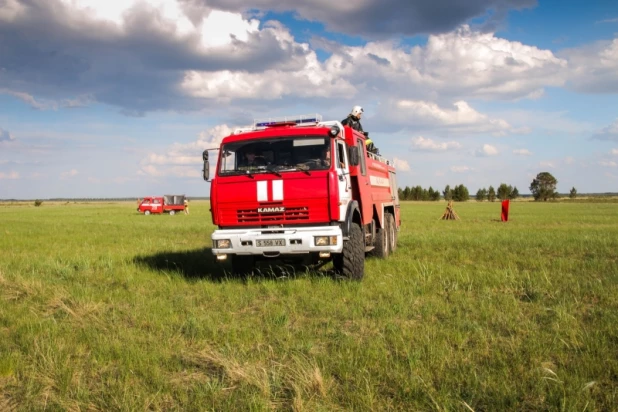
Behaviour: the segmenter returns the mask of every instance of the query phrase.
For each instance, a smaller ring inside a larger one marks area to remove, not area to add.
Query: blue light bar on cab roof
[[[258,128],[271,126],[280,124],[293,123],[297,125],[310,124],[315,124],[322,121],[322,116],[318,114],[310,114],[308,115],[287,116],[281,117],[276,117],[260,119],[254,119],[254,128]]]

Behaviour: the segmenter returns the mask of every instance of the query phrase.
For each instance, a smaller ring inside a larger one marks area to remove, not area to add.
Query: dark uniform
[[[359,119],[353,115],[351,113],[347,118],[341,121],[342,125],[351,127],[351,128],[360,132],[363,132],[363,129]]]

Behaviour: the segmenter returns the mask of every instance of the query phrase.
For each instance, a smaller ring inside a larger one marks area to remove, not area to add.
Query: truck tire
[[[232,255],[232,271],[234,275],[241,277],[247,277],[253,275],[254,264],[254,260],[253,256],[237,255]]]
[[[143,213],[146,215],[150,215],[152,213],[148,210],[147,210]]]
[[[169,214],[173,216],[173,214],[174,216],[176,212],[174,210],[170,210]]]
[[[361,280],[364,275],[364,259],[365,261],[364,241],[361,228],[357,223],[352,223],[350,227],[349,240],[344,241],[342,253],[334,255],[333,262],[335,272],[339,275],[352,280]]]
[[[395,251],[397,246],[397,234],[395,221],[394,217],[391,213],[387,213],[385,216],[387,235],[388,239],[388,243],[389,249],[391,253]]]
[[[391,250],[391,246],[389,242],[389,230],[388,221],[386,218],[387,215],[385,215],[384,224],[385,227],[376,229],[376,237],[374,243],[374,248],[371,252],[372,255],[382,259],[386,259],[389,255]]]

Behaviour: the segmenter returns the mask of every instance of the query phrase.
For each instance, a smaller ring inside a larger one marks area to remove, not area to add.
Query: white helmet
[[[364,112],[363,108],[360,106],[354,106],[351,112],[352,115],[357,117]]]

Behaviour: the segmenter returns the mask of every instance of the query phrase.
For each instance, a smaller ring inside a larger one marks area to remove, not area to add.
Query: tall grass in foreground
[[[397,252],[388,260],[368,259],[365,278],[360,284],[333,279],[327,270],[303,273],[277,269],[246,281],[228,276],[227,268],[214,265],[209,251],[211,230],[208,203],[192,202],[191,216],[138,216],[133,203],[45,204],[40,207],[0,207],[0,410],[87,409],[292,410],[614,410],[618,402],[618,209],[613,204],[512,202],[510,223],[499,223],[499,203],[454,204],[463,221],[439,221],[445,203],[403,203],[403,224]]]

